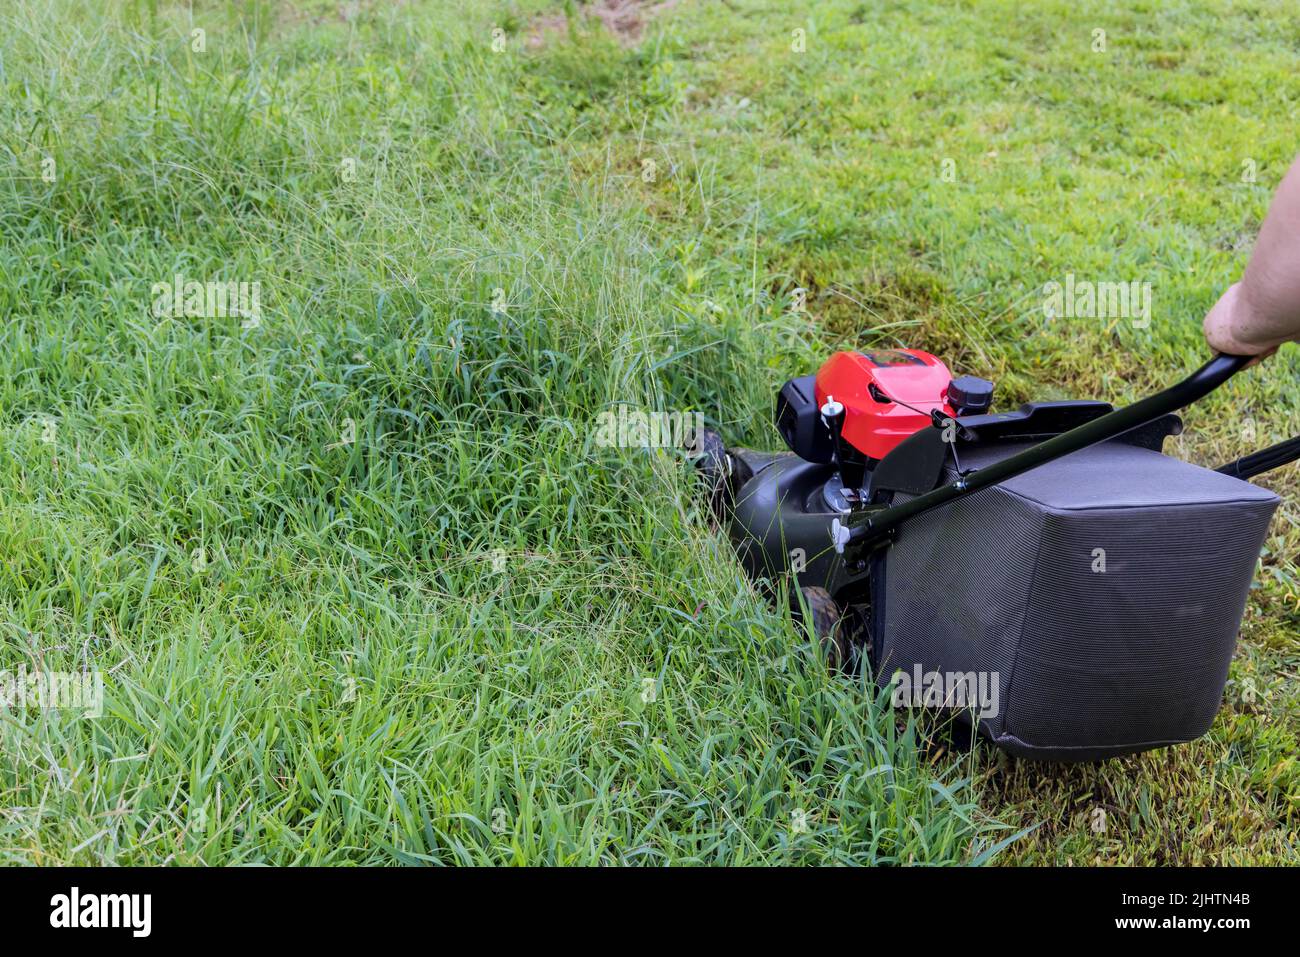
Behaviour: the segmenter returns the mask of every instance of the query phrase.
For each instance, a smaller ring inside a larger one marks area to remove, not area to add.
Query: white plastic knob
[[[832,520],[831,533],[831,538],[835,551],[839,554],[843,554],[846,545],[850,539],[851,531],[849,527],[843,524],[837,518]]]

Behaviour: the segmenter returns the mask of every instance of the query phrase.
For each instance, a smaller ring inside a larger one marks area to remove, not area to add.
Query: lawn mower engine
[[[701,462],[713,486],[715,504],[749,576],[772,586],[786,575],[835,666],[860,658],[878,683],[908,703],[951,707],[999,746],[1016,755],[1049,760],[1091,760],[1188,741],[1206,733],[1219,706],[1254,570],[1278,498],[1242,479],[1300,456],[1297,439],[1212,471],[1163,455],[1164,440],[1183,429],[1175,410],[1205,395],[1247,363],[1243,357],[1218,356],[1177,386],[1122,409],[1097,401],[1035,402],[1009,412],[991,413],[994,384],[972,376],[952,377],[944,363],[919,349],[836,353],[816,374],[787,381],[777,399],[776,424],[790,451],[776,454],[726,447],[712,435]]]

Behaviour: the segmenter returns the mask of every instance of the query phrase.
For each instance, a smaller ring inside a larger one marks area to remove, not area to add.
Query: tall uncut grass
[[[490,46],[502,10],[458,4],[366,5],[344,22],[330,4],[17,2],[0,13],[0,665],[104,672],[107,698],[101,718],[31,708],[0,716],[0,859],[19,864],[956,862],[977,859],[1001,834],[976,808],[962,761],[927,759],[863,684],[827,675],[801,637],[744,584],[726,547],[697,516],[682,454],[604,449],[592,442],[595,416],[615,404],[698,411],[736,438],[764,438],[772,388],[819,352],[809,325],[747,255],[706,259],[687,231],[661,228],[630,186],[640,172],[593,153],[586,90],[625,90],[639,116],[669,115],[679,103],[657,85],[658,54],[598,44],[608,75],[566,76],[589,63],[526,57],[517,33],[506,56]],[[153,315],[151,286],[174,278],[261,283],[261,321]]]

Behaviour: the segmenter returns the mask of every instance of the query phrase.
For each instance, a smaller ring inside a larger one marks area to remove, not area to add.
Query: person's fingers
[[[1260,363],[1277,352],[1280,346],[1274,346],[1259,354],[1247,364],[1244,368],[1250,368]]]
[[[1257,355],[1263,357],[1277,351],[1278,345],[1271,343],[1256,343],[1240,339],[1238,331],[1242,326],[1240,313],[1244,306],[1239,283],[1234,283],[1224,293],[1211,309],[1204,320],[1203,328],[1208,343],[1215,351],[1235,355]]]

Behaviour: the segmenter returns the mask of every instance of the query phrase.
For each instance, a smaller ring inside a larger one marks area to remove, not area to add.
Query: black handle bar
[[[1293,438],[1237,459],[1220,467],[1216,471],[1241,479],[1247,480],[1255,476],[1300,459],[1300,435]]]
[[[849,516],[850,526],[834,532],[837,551],[849,547],[857,550],[887,537],[903,522],[959,497],[970,494],[1020,475],[1034,468],[1122,434],[1197,401],[1215,389],[1256,357],[1217,354],[1191,375],[1172,387],[1086,423],[899,505],[855,513]]]

